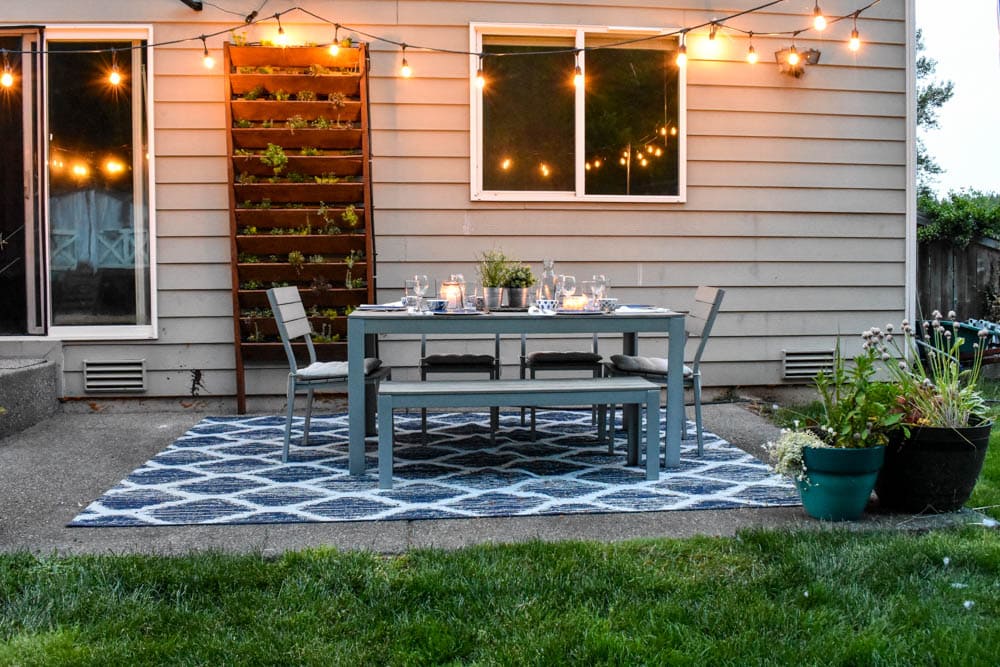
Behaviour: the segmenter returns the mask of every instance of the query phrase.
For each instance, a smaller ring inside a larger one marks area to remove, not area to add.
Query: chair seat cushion
[[[334,361],[332,362],[315,362],[306,367],[298,369],[297,377],[307,379],[332,378],[341,378],[346,380],[348,376],[348,362],[344,361]],[[382,360],[377,358],[366,358],[364,361],[365,375],[368,375],[382,366]]]
[[[480,366],[491,368],[494,364],[494,358],[492,355],[480,354],[433,354],[423,357],[422,364],[428,366]]]
[[[617,354],[611,356],[611,362],[614,368],[623,372],[656,375],[668,375],[668,363],[667,359],[651,357],[624,355]],[[693,376],[693,370],[685,364],[683,371],[685,377],[689,377]]]
[[[527,366],[540,365],[571,364],[596,364],[600,362],[602,358],[600,354],[590,352],[572,351],[540,351],[529,353],[526,358]]]

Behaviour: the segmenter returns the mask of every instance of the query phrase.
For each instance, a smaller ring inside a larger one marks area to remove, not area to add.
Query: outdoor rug
[[[619,428],[613,455],[598,439],[588,411],[538,410],[536,442],[531,440],[528,427],[520,425],[519,411],[504,412],[495,445],[490,445],[487,413],[430,413],[427,434],[421,434],[419,412],[396,414],[394,489],[378,490],[375,443],[367,445],[367,475],[355,477],[348,475],[348,415],[313,416],[309,447],[296,446],[302,435],[294,430],[288,464],[280,463],[284,418],[279,416],[227,416],[206,418],[86,508],[69,526],[125,526],[284,523],[491,517],[800,505],[794,485],[748,454],[706,431],[704,457],[697,457],[694,437],[683,442],[680,469],[661,470],[659,481],[646,481],[643,468],[625,466],[625,433]]]

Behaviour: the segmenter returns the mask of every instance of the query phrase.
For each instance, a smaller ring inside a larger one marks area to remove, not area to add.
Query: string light
[[[202,34],[201,39],[203,43],[203,57],[202,62],[206,69],[210,69],[214,68],[215,62],[214,58],[210,55],[207,48],[207,44],[206,37]]]
[[[118,68],[116,56],[116,51],[112,50],[112,69],[108,79],[113,86],[117,86],[121,84],[122,80],[122,76]]]
[[[856,11],[853,17],[853,27],[848,45],[850,50],[855,52],[859,50],[861,45],[859,33],[857,29],[857,22],[858,12]]]
[[[576,65],[574,71],[574,75],[573,79],[574,85],[578,88],[582,87],[584,83],[584,78],[582,70],[579,63],[579,51],[577,51],[575,55],[576,61]]]
[[[680,36],[680,43],[675,61],[678,68],[685,68],[687,61],[687,51],[685,41],[685,31],[681,31]]]
[[[486,82],[483,70],[483,57],[480,53],[479,57],[478,66],[475,79],[477,87],[481,89],[485,87]]]
[[[501,163],[501,169],[505,171],[509,171],[513,165],[513,162],[511,158],[504,158]]]
[[[818,31],[823,31],[827,26],[827,21],[818,4],[818,0],[816,0],[814,11],[813,26]]]
[[[405,56],[405,51],[407,46],[405,43],[401,45],[402,59],[401,63],[400,74],[403,78],[410,78],[412,75],[412,71]]]
[[[6,52],[6,50],[3,50],[3,71],[0,75],[0,85],[6,88],[9,88],[13,86],[14,80],[13,74],[10,67]]]
[[[544,162],[539,165],[539,170],[542,176],[547,178],[550,174],[550,167]]]
[[[758,55],[752,43],[753,32],[748,33],[748,40],[749,44],[747,53],[746,58],[747,62],[751,64],[756,64],[758,61]]]
[[[792,66],[798,65],[800,61],[800,57],[793,42],[790,48],[788,53],[787,60],[788,64]]]
[[[335,23],[335,31],[333,41],[329,47],[329,51],[330,55],[334,56],[338,55],[340,47],[339,44],[339,31],[340,25]]]
[[[287,46],[289,42],[288,37],[283,28],[281,24],[280,17],[280,13],[276,13],[273,17],[277,20],[278,26],[278,30],[275,42],[277,45],[283,48]]]

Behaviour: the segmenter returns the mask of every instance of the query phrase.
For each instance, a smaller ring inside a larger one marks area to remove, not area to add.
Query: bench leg
[[[646,444],[646,479],[653,482],[659,478],[659,465],[660,461],[659,454],[660,429],[659,410],[659,389],[647,391],[646,408],[646,428],[645,432]]]
[[[639,431],[641,427],[641,418],[639,404],[635,403],[622,405],[623,421],[624,419],[627,435],[627,456],[626,465],[633,466],[639,465]]]
[[[379,489],[392,489],[393,462],[393,447],[394,435],[392,399],[391,395],[379,395],[377,415],[378,423],[378,465]]]

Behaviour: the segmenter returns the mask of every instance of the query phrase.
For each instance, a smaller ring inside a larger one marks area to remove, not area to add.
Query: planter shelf
[[[335,57],[324,47],[276,47],[225,44],[225,62],[229,92],[226,108],[228,127],[231,259],[237,386],[237,411],[246,412],[246,362],[283,362],[286,358],[272,318],[252,317],[243,311],[270,308],[265,289],[272,284],[298,285],[304,306],[344,311],[375,299],[371,206],[368,85],[366,45],[341,48]],[[339,342],[315,344],[322,361],[346,359],[346,318],[310,318],[315,332],[341,336]],[[280,147],[288,159],[278,175],[260,159],[270,143]],[[321,254],[326,261],[291,265],[286,258],[295,251],[305,259]],[[358,257],[350,271],[351,279],[364,281],[365,287],[345,288],[348,271],[345,257]],[[342,217],[350,208],[357,219],[351,226]],[[310,231],[306,234],[272,234],[268,231]],[[336,177],[337,182],[316,183],[316,177]],[[240,261],[241,257],[268,260],[257,262]],[[257,289],[244,289],[240,286],[263,285]]]

